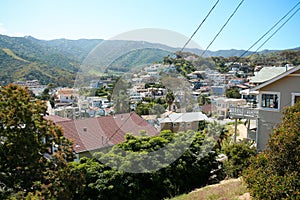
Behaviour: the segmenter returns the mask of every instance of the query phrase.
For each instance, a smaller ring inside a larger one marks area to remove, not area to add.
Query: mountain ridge
[[[72,86],[76,77],[76,72],[85,70],[86,66],[89,71],[100,71],[113,63],[117,67],[122,67],[125,62],[128,69],[132,67],[128,61],[123,61],[126,57],[136,65],[145,65],[160,61],[164,58],[160,58],[180,50],[180,48],[171,47],[160,43],[152,43],[144,41],[106,40],[100,39],[79,39],[75,40],[65,39],[43,40],[37,39],[31,36],[21,37],[12,37],[0,34],[0,84],[7,84],[15,81],[31,79],[39,79],[42,84],[55,83],[61,86]],[[229,49],[229,50],[207,51],[206,56],[222,57],[241,56],[246,50]],[[185,51],[200,55],[204,52],[200,49],[188,48]],[[276,52],[281,50],[264,50],[262,53]],[[254,52],[248,52],[245,56],[252,54]],[[299,47],[290,50],[299,50]]]

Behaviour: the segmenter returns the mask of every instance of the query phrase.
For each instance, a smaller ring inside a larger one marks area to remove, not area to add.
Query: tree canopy
[[[20,193],[25,196],[30,192],[35,194],[38,190],[43,197],[54,198],[59,196],[70,198],[74,190],[78,188],[72,186],[72,182],[77,181],[72,179],[68,173],[72,173],[68,167],[67,161],[73,160],[73,152],[71,142],[64,138],[62,130],[51,121],[47,121],[44,117],[47,108],[45,103],[41,101],[32,101],[30,95],[25,88],[15,85],[10,85],[0,88],[0,176],[1,184],[5,185],[6,190],[0,193],[0,198],[6,195],[13,195]]]
[[[93,158],[82,158],[78,163],[74,164],[76,168],[83,171],[86,177],[85,198],[96,199],[162,199],[184,193],[207,184],[216,179],[223,179],[219,176],[218,169],[220,164],[216,159],[215,142],[209,139],[209,134],[205,132],[197,132],[193,134],[186,132],[173,133],[169,131],[162,131],[160,135],[151,137],[141,136],[126,135],[125,142],[113,147],[105,153],[96,153]],[[172,159],[176,155],[179,157],[165,166],[163,160],[168,159]],[[132,169],[135,170],[148,171],[143,173],[137,173],[127,172]],[[161,149],[161,152],[149,160],[149,156],[153,155],[152,153]],[[151,167],[155,167],[155,165],[163,167],[158,170],[150,171]],[[189,141],[188,148],[181,148]],[[172,151],[165,149],[169,144],[171,147]],[[177,155],[182,149],[181,154]]]

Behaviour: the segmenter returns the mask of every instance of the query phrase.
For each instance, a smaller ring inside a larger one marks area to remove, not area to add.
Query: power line
[[[219,0],[217,0],[217,1],[214,5],[210,10],[206,16],[202,21],[194,32],[185,44],[180,51],[183,51],[185,47],[186,47],[193,37],[195,35],[202,25],[206,20],[211,13],[219,2]],[[245,0],[242,0],[226,22],[218,33],[210,44],[206,49],[206,50],[201,56],[206,52],[209,47],[214,41],[221,32],[222,31],[233,16],[244,1]],[[130,115],[112,135],[106,140],[106,144],[114,137],[121,128],[127,122],[131,115],[130,113]]]
[[[300,4],[300,1],[291,9],[276,23],[264,34],[255,42],[242,54],[241,55],[239,58],[239,59],[245,55],[247,53],[258,43],[268,34],[284,19],[285,18]],[[292,15],[293,16],[295,13]],[[276,30],[275,32],[277,32]]]
[[[242,0],[238,5],[234,11],[230,16],[228,19],[216,35],[210,43],[205,50],[201,55],[202,56],[206,53],[208,49],[213,43],[225,27],[229,22],[231,19],[235,14],[244,1],[245,0]]]
[[[129,119],[130,117],[131,119],[131,117],[133,113],[134,112],[131,112],[128,117],[118,128],[110,137],[106,139],[106,143],[104,145],[108,144],[109,141],[117,134],[120,129],[121,131],[121,129]]]
[[[216,2],[205,17],[194,32],[184,45],[181,49],[180,51],[181,53],[184,49],[189,43],[194,36],[198,31],[203,24],[206,20],[217,5],[218,4],[220,0],[217,0]],[[107,144],[117,133],[125,124],[131,116],[132,113],[130,113],[130,115],[120,126],[111,136],[107,139],[105,144]],[[143,120],[137,125],[139,125],[145,121]]]
[[[268,42],[281,28],[295,15],[300,9],[300,6],[286,21],[271,34],[262,44],[258,47],[254,53],[258,52],[258,50]],[[299,1],[298,5],[300,3]]]
[[[182,52],[194,36],[200,28],[202,25],[206,20],[211,13],[219,2],[219,0],[217,0],[217,1],[214,5],[210,10],[206,16],[202,21],[194,32],[188,40],[184,45],[180,51],[181,52]]]

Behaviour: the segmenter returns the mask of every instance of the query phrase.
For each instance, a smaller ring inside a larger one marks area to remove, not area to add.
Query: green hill
[[[16,81],[31,79],[38,79],[41,84],[55,83],[60,86],[73,86],[74,81],[78,72],[89,74],[100,74],[106,71],[122,72],[129,71],[137,67],[161,61],[166,56],[180,50],[180,48],[176,48],[157,43],[151,43],[143,41],[107,40],[97,39],[89,39],[69,40],[65,39],[45,40],[40,40],[29,36],[25,37],[11,37],[0,34],[0,84],[7,84]],[[260,63],[255,60],[268,60],[268,63],[277,63],[277,59],[286,60],[294,64],[300,63],[299,58],[299,52],[295,51],[282,51],[266,50],[260,52],[260,56],[255,55],[250,59],[256,64]],[[238,56],[242,54],[244,50],[233,50],[208,51],[206,56],[221,56],[225,57]],[[202,58],[194,61],[197,66],[207,66],[213,69],[214,64]],[[197,55],[201,54],[204,50],[196,49],[185,49],[186,52],[190,52]],[[250,53],[245,56],[251,55],[251,51]]]
[[[84,58],[101,40],[64,40],[66,39],[45,41],[36,39],[32,37],[11,37],[3,35],[0,35],[0,70],[1,68],[0,80],[2,84],[7,84],[16,81],[31,79],[38,79],[43,84],[54,83],[61,86],[72,86],[74,80],[81,63]]]
[[[129,52],[119,57],[115,60],[107,67],[106,71],[113,71],[126,72],[132,70],[134,70],[140,67],[143,67],[156,62],[161,62],[163,61],[163,57],[174,54],[172,52],[160,49],[152,48],[146,48],[144,49],[137,49]]]

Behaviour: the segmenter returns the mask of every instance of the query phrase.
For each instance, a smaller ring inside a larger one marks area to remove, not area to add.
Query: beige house
[[[245,99],[238,99],[222,97],[218,97],[216,98],[212,98],[211,103],[212,101],[212,114],[218,116],[218,118],[228,118],[229,116],[229,111],[230,107],[240,106],[244,106],[247,103]]]
[[[179,113],[169,112],[171,113],[167,115],[163,118],[159,118],[158,120],[160,124],[160,130],[170,130],[173,132],[187,131],[189,130],[198,131],[199,126],[199,122],[208,120],[207,116],[201,112],[195,112]]]
[[[61,103],[71,103],[75,101],[78,97],[79,96],[78,91],[77,89],[69,88],[60,88],[56,93],[57,100],[56,98],[55,100]]]
[[[259,113],[257,123],[257,147],[259,151],[265,149],[270,135],[277,124],[281,123],[282,113],[283,109],[287,106],[291,106],[300,100],[300,66],[297,66],[281,74],[258,86],[252,89],[259,92],[258,97],[258,107]]]

